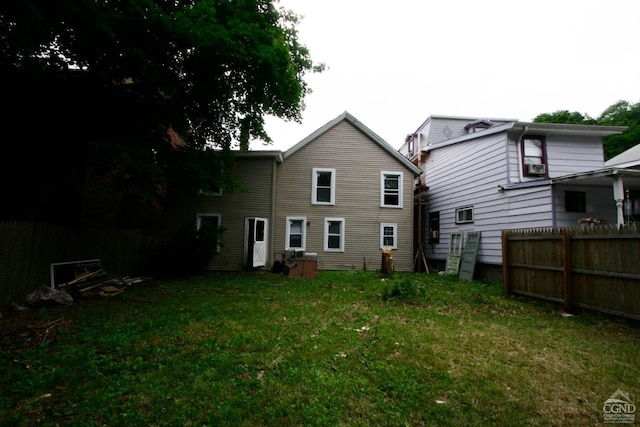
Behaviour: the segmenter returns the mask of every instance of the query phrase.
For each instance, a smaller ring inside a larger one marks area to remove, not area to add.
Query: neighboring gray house
[[[423,241],[426,259],[441,265],[447,258],[449,236],[455,232],[481,231],[478,260],[481,264],[502,265],[501,230],[576,226],[579,218],[591,216],[609,223],[616,223],[616,204],[613,193],[613,178],[593,173],[604,169],[602,137],[623,132],[626,127],[615,127],[522,122],[512,119],[485,119],[474,117],[431,116],[408,137],[399,152],[423,170],[421,177],[426,205],[422,212],[425,234]],[[592,174],[589,179],[583,179],[582,174]]]
[[[196,225],[206,220],[225,228],[220,249],[209,265],[209,269],[235,271],[251,268],[270,268],[282,255],[300,251],[317,254],[318,270],[380,268],[382,247],[392,247],[395,269],[399,271],[411,271],[413,266],[413,186],[420,169],[346,111],[285,152],[275,151],[235,152],[236,166],[229,172],[246,188],[244,192],[223,192],[203,196],[194,214]]]

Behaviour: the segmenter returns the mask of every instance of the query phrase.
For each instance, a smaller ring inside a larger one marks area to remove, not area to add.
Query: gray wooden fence
[[[100,259],[103,267],[107,273],[124,276],[131,275],[138,275],[141,271],[145,257],[152,249],[161,246],[162,237],[145,235],[139,230],[130,230],[71,227],[47,224],[26,222],[0,222],[0,305],[6,305],[22,299],[25,295],[41,286],[50,284],[50,264],[91,259]]]
[[[636,319],[640,319],[640,233],[636,225],[618,228],[612,225],[585,228],[503,231],[502,239],[504,287],[507,294],[518,294],[564,304],[565,311],[571,312],[574,307],[578,307]]]

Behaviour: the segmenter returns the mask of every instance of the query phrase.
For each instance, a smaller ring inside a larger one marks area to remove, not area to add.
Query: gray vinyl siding
[[[468,135],[468,130],[464,128],[468,124],[476,120],[476,118],[464,117],[452,117],[440,118],[436,116],[430,119],[421,131],[423,134],[428,135],[427,142],[434,144],[466,135]],[[505,121],[487,119],[498,125],[505,123]],[[447,136],[445,132],[446,127],[450,130],[452,136]]]
[[[478,231],[482,233],[478,253],[478,262],[501,265],[501,230],[575,226],[579,217],[593,216],[615,223],[611,188],[588,186],[581,186],[587,193],[587,213],[566,212],[564,204],[564,194],[567,189],[581,191],[577,184],[552,186],[549,179],[566,175],[597,170],[604,167],[602,144],[600,136],[569,135],[561,132],[545,134],[547,162],[549,177],[524,177],[521,168],[521,159],[518,142],[523,133],[522,129],[512,130],[506,125],[503,130],[481,131],[471,137],[465,137],[464,126],[473,119],[433,117],[421,126],[424,140],[430,141],[428,156],[423,164],[425,182],[429,189],[427,193],[427,212],[439,212],[440,224],[440,244],[425,244],[425,256],[437,260],[446,260],[449,236],[454,232]],[[471,223],[455,224],[455,209],[473,206],[475,220]],[[446,138],[442,131],[447,125],[452,131],[450,138]],[[491,120],[500,126],[501,121]]]
[[[601,137],[587,137],[560,135],[549,135],[545,137],[548,170],[549,178],[554,178],[566,175],[600,169],[604,167],[604,158]],[[511,134],[508,145],[509,183],[528,182],[537,180],[540,178],[528,177],[523,177],[520,169],[521,161],[519,147],[516,141],[519,136]]]
[[[564,185],[560,184],[555,186],[556,220],[556,227],[576,227],[578,219],[585,217],[593,217],[607,221],[608,224],[615,224],[617,220],[616,216],[614,199],[612,186],[574,185]],[[586,203],[586,212],[582,213],[576,212],[567,212],[565,208],[565,191],[580,191],[585,193]]]
[[[429,188],[428,195],[428,209],[432,212],[440,211],[440,244],[426,246],[425,255],[429,258],[440,260],[446,259],[449,236],[454,232],[482,231],[478,255],[478,262],[493,264],[501,264],[501,231],[505,229],[539,227],[548,227],[552,225],[552,207],[549,186],[516,189],[503,192],[498,192],[498,185],[505,185],[507,166],[506,157],[506,133],[499,133],[434,150],[430,153],[426,163],[426,184]],[[474,213],[474,223],[455,224],[455,209],[473,205]]]
[[[590,171],[600,169],[604,167],[604,158],[602,142],[600,137],[588,137],[566,136],[560,137],[556,135],[551,135],[546,138],[548,158],[549,176],[552,178],[582,172]]]
[[[208,266],[209,270],[228,271],[237,271],[245,269],[245,217],[258,217],[267,218],[271,223],[272,183],[274,164],[274,159],[267,157],[258,157],[254,158],[237,158],[235,167],[230,171],[231,175],[237,178],[245,189],[233,192],[223,191],[223,196],[203,196],[193,216],[193,222],[197,213],[221,214],[221,224],[224,229],[220,251],[211,261]],[[270,268],[273,261],[269,256],[273,252],[269,250],[270,243],[268,239],[267,260],[266,268]]]
[[[380,245],[380,223],[397,223],[398,249],[393,251],[394,263],[397,271],[412,271],[413,193],[414,174],[367,136],[347,121],[342,121],[294,153],[279,165],[277,178],[278,198],[274,239],[274,251],[277,256],[284,252],[286,231],[286,216],[307,217],[306,238],[306,252],[313,252],[318,254],[318,268],[326,270],[354,269],[380,269],[381,254]],[[335,206],[311,205],[312,178],[312,168],[330,168],[336,170]],[[403,209],[380,207],[380,181],[381,171],[401,172],[403,177]],[[345,219],[344,253],[324,252],[324,220],[329,217]]]

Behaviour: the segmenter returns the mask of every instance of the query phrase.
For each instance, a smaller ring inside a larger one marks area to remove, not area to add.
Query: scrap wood
[[[68,282],[57,285],[59,289],[77,297],[87,298],[97,296],[114,296],[124,291],[129,286],[133,284],[142,282],[149,279],[148,277],[131,277],[127,276],[123,277],[106,273],[101,269],[93,272],[84,272],[80,274],[74,279]]]
[[[92,272],[89,271],[78,274],[75,279],[67,283],[69,284],[73,284],[79,281],[85,280],[90,277],[102,275],[104,274],[104,270],[100,269]]]

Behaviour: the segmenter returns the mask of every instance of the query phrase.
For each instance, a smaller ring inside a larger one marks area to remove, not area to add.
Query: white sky
[[[286,150],[343,112],[348,111],[395,148],[400,148],[407,134],[415,131],[429,115],[471,116],[516,119],[529,122],[538,114],[564,110],[577,111],[595,118],[613,103],[623,99],[633,103],[640,101],[640,0],[631,0],[280,0],[278,4],[304,17],[298,27],[299,41],[308,47],[312,60],[326,64],[327,69],[324,73],[308,75],[306,79],[314,92],[306,98],[301,124],[268,117],[266,129],[275,143],[266,147],[259,141],[253,141],[250,148]]]

